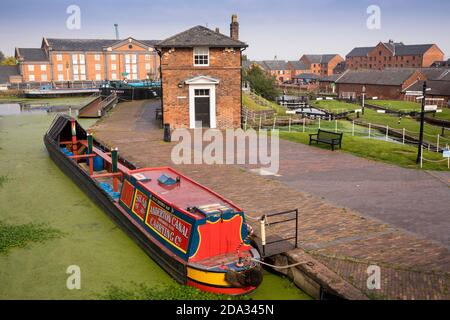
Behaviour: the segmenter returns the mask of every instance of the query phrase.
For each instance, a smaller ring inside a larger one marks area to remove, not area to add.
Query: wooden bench
[[[334,146],[339,146],[339,148],[341,148],[343,133],[337,133],[329,131],[327,131],[319,129],[317,134],[310,134],[310,138],[309,145],[314,141],[318,144],[319,142],[331,145],[331,149],[334,151]]]

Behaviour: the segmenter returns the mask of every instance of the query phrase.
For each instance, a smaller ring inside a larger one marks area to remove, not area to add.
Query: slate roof
[[[348,53],[346,57],[362,57],[367,56],[369,52],[373,49],[375,48],[373,47],[356,47],[349,53]]]
[[[198,25],[159,42],[156,45],[156,47],[161,48],[184,47],[194,47],[198,46],[217,47],[230,47],[243,48],[248,46],[246,43],[233,39],[225,35],[218,32],[212,30],[203,26]]]
[[[341,74],[335,74],[325,77],[323,77],[319,78],[319,81],[324,82],[336,82],[336,80],[337,80],[343,75]]]
[[[303,73],[296,75],[292,78],[298,79],[302,79],[317,80],[321,77],[320,76],[316,74],[310,73]]]
[[[301,61],[288,61],[288,64],[290,64],[294,70],[305,70],[309,69],[305,63]]]
[[[365,70],[349,71],[342,75],[335,83],[358,84],[387,85],[396,86],[400,86],[417,71],[414,69],[386,69],[384,70]]]
[[[21,58],[26,62],[38,62],[47,61],[49,60],[44,50],[40,48],[16,48],[16,51],[18,55],[19,56],[15,58]]]
[[[406,45],[401,42],[395,43],[390,42],[386,43],[382,43],[394,54],[398,56],[413,55],[418,55],[423,54],[431,48],[434,45],[432,44]],[[347,57],[362,57],[367,56],[369,52],[376,47],[355,47],[351,52],[347,54]]]
[[[64,39],[46,38],[47,41],[52,50],[59,51],[101,51],[105,48],[109,47],[124,41],[128,39],[116,40],[118,39]],[[160,40],[136,40],[136,41],[140,42],[152,48]]]
[[[9,77],[12,76],[19,76],[19,70],[17,65],[13,65],[15,66],[0,66],[0,84],[4,84],[9,83]]]
[[[280,60],[265,60],[261,62],[266,70],[289,70],[288,66],[286,61]]]
[[[426,92],[430,95],[441,96],[450,96],[450,81],[433,81],[427,80],[427,87],[431,89],[432,90]],[[418,81],[404,91],[422,91],[423,87],[423,81]]]
[[[418,70],[425,75],[428,80],[445,80],[449,81],[450,79],[450,68],[422,68]]]
[[[310,63],[315,63],[313,64],[322,63],[328,63],[338,54],[314,54],[316,55],[311,54],[307,54],[303,56],[306,57]]]

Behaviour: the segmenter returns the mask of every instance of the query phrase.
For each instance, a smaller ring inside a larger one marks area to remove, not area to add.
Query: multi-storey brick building
[[[160,42],[156,45],[161,61],[162,87],[162,98],[163,122],[169,124],[171,128],[193,128],[197,127],[226,128],[236,128],[241,126],[241,51],[248,45],[238,40],[239,27],[236,15],[233,15],[230,27],[230,37],[202,26],[196,26]]]
[[[291,79],[294,79],[297,75],[308,73],[310,70],[306,64],[304,62],[300,61],[288,61],[287,66],[291,73]]]
[[[321,76],[325,76],[332,75],[336,66],[344,60],[340,55],[336,54],[326,54],[320,55],[314,54],[309,54],[301,56],[300,61],[304,63],[309,69],[308,73],[312,73]]]
[[[398,42],[390,41],[386,43],[380,42],[376,47],[358,47],[353,49],[346,57],[346,67],[351,70],[366,69],[372,69],[381,70],[387,68],[414,68],[429,67],[436,61],[442,61],[444,57],[444,54],[440,48],[435,44],[407,45]]]
[[[43,37],[41,48],[16,48],[15,56],[19,64],[19,69],[24,82],[77,81],[89,80],[93,81],[126,79],[133,80],[140,80],[158,77],[159,59],[154,47],[158,40],[136,40],[130,37],[124,40],[88,39],[56,39]]]

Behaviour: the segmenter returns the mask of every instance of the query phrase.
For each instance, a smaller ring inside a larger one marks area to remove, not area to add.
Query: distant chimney
[[[389,42],[389,44],[394,44],[394,40],[390,39]]]
[[[237,15],[235,14],[233,14],[231,18],[230,31],[230,37],[234,40],[239,40],[239,24],[237,20]]]
[[[216,33],[220,33],[220,31],[218,27],[216,27],[215,30]]]
[[[118,24],[116,24],[118,23],[114,24],[116,39],[117,40],[119,40],[119,33]]]

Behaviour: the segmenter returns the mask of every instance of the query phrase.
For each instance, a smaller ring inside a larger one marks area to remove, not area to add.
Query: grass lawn
[[[253,111],[269,110],[272,109],[276,112],[277,115],[281,116],[286,115],[286,109],[283,107],[260,96],[257,98],[265,104],[265,106],[254,99],[249,95],[245,93],[243,93],[243,105],[249,109]]]
[[[421,110],[421,106],[419,103],[406,101],[392,100],[367,100],[366,103],[369,104],[381,107],[389,110],[398,111],[410,112],[415,111],[419,111]]]
[[[50,98],[31,98],[9,97],[0,97],[0,103],[19,103],[40,104],[49,104],[49,106],[73,106],[84,105],[94,98],[91,96],[81,96],[83,97],[77,96],[79,97],[72,97]]]
[[[433,114],[427,114],[426,116],[429,118],[434,118],[447,121],[450,121],[450,108],[442,108],[442,112],[437,113]]]
[[[399,131],[402,131],[404,127],[409,135],[418,138],[419,134],[420,127],[420,123],[411,117],[403,116],[400,121],[400,117],[387,114],[379,113],[375,111],[365,108],[365,115],[360,115],[360,119],[356,119],[356,115],[352,114],[350,117],[353,119],[361,121],[368,123],[380,125],[384,126],[388,125],[392,129]],[[425,124],[424,131],[425,132],[424,139],[433,143],[436,143],[437,135],[442,133],[442,128],[440,127],[428,124]],[[446,142],[448,141],[444,139]]]
[[[359,137],[354,137],[345,133],[344,135],[342,146],[342,151],[346,152],[369,159],[396,165],[407,168],[412,168],[416,169],[420,168],[415,164],[417,153],[417,148],[412,146],[378,140]],[[280,138],[299,143],[308,144],[309,142],[309,134],[307,133],[280,132],[279,134]],[[446,162],[436,163],[424,162],[423,168],[427,170],[435,170],[444,171],[449,170]],[[432,152],[424,151],[424,158],[431,160],[443,160],[442,154]],[[318,147],[328,149],[330,149],[329,145],[319,144]]]
[[[352,104],[344,102],[333,100],[322,100],[316,101],[318,100],[314,101],[310,101],[312,106],[320,109],[325,110],[331,113],[337,113],[335,114],[351,111],[362,108],[356,104]]]

